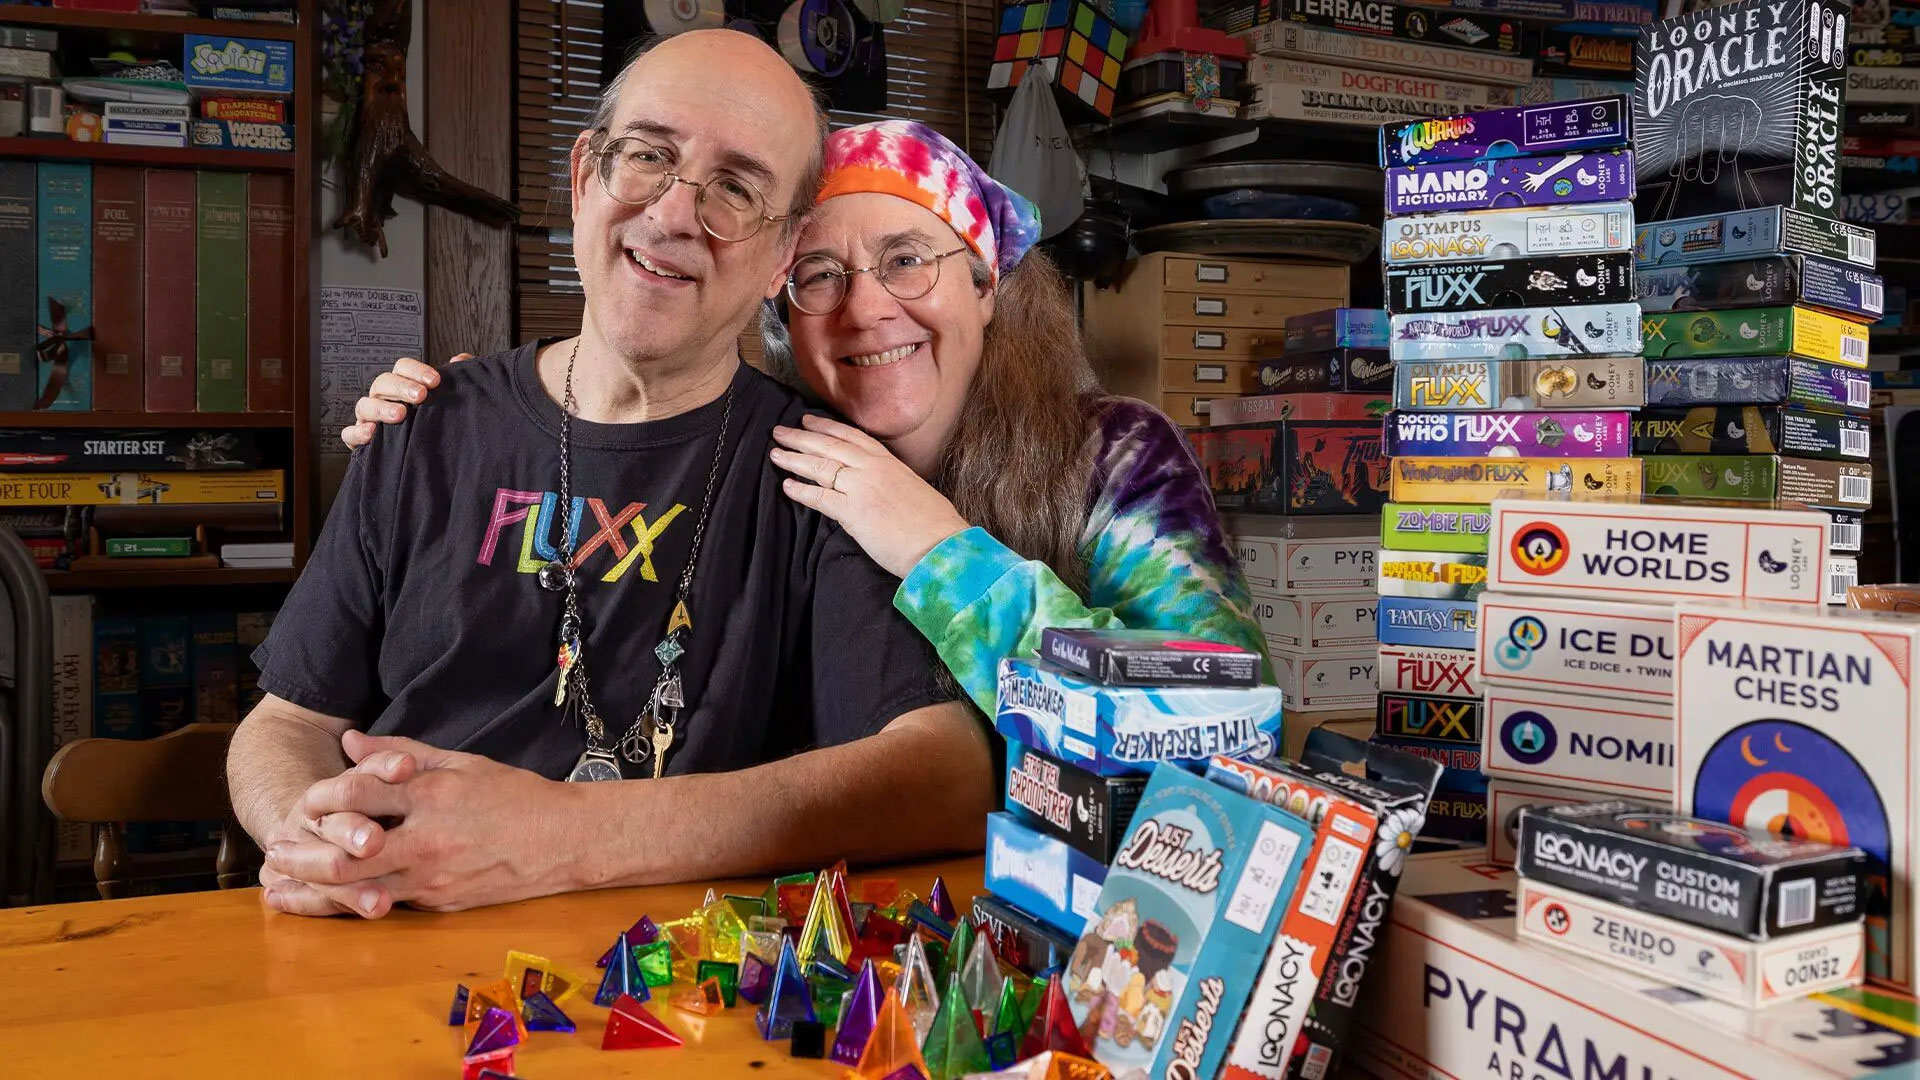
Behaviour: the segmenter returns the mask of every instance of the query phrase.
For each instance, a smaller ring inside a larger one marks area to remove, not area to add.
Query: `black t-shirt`
[[[375,735],[403,735],[563,778],[585,747],[584,731],[553,704],[562,595],[539,587],[536,571],[558,553],[560,409],[541,388],[533,345],[446,368],[442,384],[402,425],[382,427],[370,445],[357,451],[313,555],[256,655],[263,689],[317,712],[350,719]],[[666,768],[669,774],[730,770],[873,734],[902,713],[952,698],[940,685],[934,651],[890,603],[897,584],[830,521],[786,498],[768,455],[774,425],[796,426],[806,407],[797,395],[743,364],[735,380],[725,451],[689,603],[693,624],[680,665],[686,699]],[[614,742],[646,703],[661,666],[653,651],[666,628],[701,507],[725,399],[667,419],[628,426],[572,421],[572,494],[580,523],[575,541],[591,696]],[[650,774],[650,763],[623,764],[629,777]]]

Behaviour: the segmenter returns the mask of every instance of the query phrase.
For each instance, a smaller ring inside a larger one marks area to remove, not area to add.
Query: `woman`
[[[1225,544],[1211,496],[1182,435],[1166,416],[1140,402],[1101,394],[1086,360],[1069,285],[1043,253],[1031,250],[1040,228],[1031,203],[989,177],[947,138],[916,122],[884,121],[838,131],[828,139],[825,186],[801,234],[787,289],[795,364],[805,384],[852,423],[808,415],[800,429],[776,428],[772,462],[789,473],[785,493],[839,522],[879,565],[903,579],[894,604],[930,639],[964,692],[988,715],[994,711],[998,659],[1033,654],[1046,627],[1129,627],[1173,630],[1265,653],[1243,580]],[[403,359],[357,403],[357,424],[341,433],[350,446],[368,441],[377,422],[396,422],[439,378],[428,366]]]

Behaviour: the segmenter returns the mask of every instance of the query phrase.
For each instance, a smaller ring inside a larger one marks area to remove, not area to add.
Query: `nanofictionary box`
[[[1388,266],[1475,260],[1488,261],[1630,250],[1634,239],[1633,207],[1630,202],[1611,202],[1569,207],[1509,209],[1440,213],[1391,218],[1384,223],[1383,256]]]
[[[1233,687],[1258,685],[1262,658],[1256,653],[1228,645],[1151,630],[1066,628],[1048,628],[1043,631],[1040,652],[1044,658],[1069,671],[1115,686],[1153,686],[1198,685]]]
[[[1449,649],[1383,645],[1379,649],[1376,661],[1378,685],[1383,695],[1403,694],[1463,700],[1477,700],[1483,697],[1483,689],[1475,674],[1476,654],[1472,649]]]
[[[1526,360],[1641,354],[1642,328],[1639,305],[1631,303],[1555,308],[1538,307],[1498,311],[1393,315],[1390,353],[1394,362],[1477,359]]]
[[[1575,499],[1597,499],[1639,495],[1641,488],[1642,467],[1637,459],[1493,458],[1402,458],[1390,461],[1391,495],[1394,501],[1437,501],[1451,499],[1472,503],[1490,502],[1495,499],[1562,494]]]
[[[1871,426],[1866,417],[1787,406],[1701,406],[1693,407],[1645,409],[1632,417],[1633,452],[1639,454],[1780,454],[1789,456],[1863,460],[1869,458]]]
[[[1644,403],[1644,362],[1639,356],[1541,361],[1504,361],[1482,360],[1413,362],[1395,365],[1396,380],[1394,398],[1395,408],[1457,411],[1494,409],[1517,410],[1609,409],[1636,408]]]
[[[1648,362],[1645,366],[1645,404],[1652,406],[1690,406],[1708,404],[1802,405],[1827,410],[1865,410],[1870,406],[1871,386],[1867,373],[1787,356],[1743,356]]]
[[[1385,420],[1383,451],[1386,456],[1445,456],[1478,457],[1514,454],[1524,457],[1626,457],[1633,451],[1629,437],[1632,414],[1626,411],[1541,413],[1488,411],[1464,413],[1397,412],[1391,413]]]
[[[1142,776],[1100,777],[1033,749],[1011,743],[1007,752],[1006,809],[1028,826],[1069,844],[1080,852],[1104,863],[1110,862],[1119,839],[1126,829],[1146,783]]]
[[[1665,704],[1673,699],[1673,650],[1671,609],[1650,604],[1579,599],[1554,596],[1519,596],[1490,593],[1481,596],[1477,675],[1488,687],[1507,686]]]
[[[1830,216],[1819,216],[1776,206],[1745,210],[1735,210],[1680,219],[1645,222],[1638,226],[1634,242],[1636,264],[1642,268],[1714,262],[1740,258],[1800,254],[1842,261],[1871,270],[1876,262],[1876,233],[1870,228],[1845,222]]]
[[[1334,421],[1290,421],[1282,423],[1211,428],[1199,433],[1209,444],[1203,459],[1219,509],[1290,515],[1375,513],[1386,497],[1386,463],[1380,451],[1380,428],[1378,423]]]
[[[1884,282],[1880,276],[1860,267],[1808,256],[1780,255],[1727,262],[1647,268],[1638,273],[1636,288],[1642,309],[1653,313],[1804,304],[1862,320],[1877,321],[1884,313]]]
[[[1838,214],[1840,183],[1839,149],[1847,49],[1848,6],[1835,0],[1747,0],[1686,14],[1643,28],[1635,58],[1634,145],[1645,219],[1661,220],[1722,211],[1778,205],[1830,217]]]
[[[1108,871],[1105,863],[1079,852],[1061,840],[1032,829],[1006,811],[988,814],[984,882],[988,891],[1056,929],[1072,934],[1096,911],[1094,904]]]
[[[1644,331],[1644,351],[1647,359],[1682,359],[1703,357],[1765,355],[1788,355],[1861,369],[1867,365],[1868,341],[1866,326],[1813,308],[1790,306],[1781,307],[1652,314],[1639,321]]]
[[[1388,169],[1386,176],[1387,214],[1404,214],[1600,202],[1630,199],[1636,194],[1631,150],[1618,149],[1540,157],[1486,159],[1472,162],[1439,162]]]
[[[1488,775],[1577,788],[1592,796],[1606,794],[1669,803],[1673,792],[1672,706],[1600,698],[1588,693],[1567,693],[1491,685],[1485,700],[1483,768]]]
[[[1486,554],[1492,519],[1490,507],[1484,504],[1391,503],[1382,506],[1382,547],[1400,550]]]
[[[1635,272],[1631,252],[1611,252],[1595,254],[1567,255],[1493,262],[1423,263],[1386,268],[1386,305],[1393,314],[1482,310],[1521,307],[1617,303],[1635,300]]]
[[[1632,109],[1624,96],[1493,110],[1383,126],[1380,133],[1380,165],[1384,168],[1432,162],[1547,154],[1624,147],[1632,142]]]

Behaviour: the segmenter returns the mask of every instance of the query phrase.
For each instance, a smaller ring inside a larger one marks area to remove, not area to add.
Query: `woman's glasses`
[[[929,245],[915,240],[900,240],[887,247],[873,266],[850,269],[831,257],[811,255],[798,260],[788,278],[786,288],[790,301],[798,310],[811,315],[826,315],[838,310],[845,301],[853,275],[871,272],[882,287],[898,300],[913,300],[925,296],[938,282],[942,260],[968,250],[965,246],[943,253],[935,253]]]

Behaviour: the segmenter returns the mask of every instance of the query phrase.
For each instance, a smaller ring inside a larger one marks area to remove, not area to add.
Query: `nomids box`
[[[1588,793],[1586,797],[1615,795],[1669,804],[1673,793],[1672,705],[1608,699],[1584,693],[1568,693],[1492,685],[1486,698],[1482,766],[1488,775],[1568,787]]]

